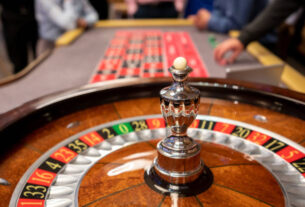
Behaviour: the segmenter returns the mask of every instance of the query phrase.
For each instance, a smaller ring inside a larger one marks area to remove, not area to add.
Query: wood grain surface
[[[146,185],[144,179],[144,171],[151,163],[156,155],[156,145],[159,140],[154,140],[147,142],[143,142],[122,148],[114,152],[102,159],[91,168],[84,178],[80,186],[78,200],[80,206],[181,206],[179,207],[191,206],[284,206],[284,198],[282,194],[281,189],[276,180],[268,170],[255,161],[238,152],[217,144],[201,142],[202,149],[201,156],[205,163],[211,170],[214,176],[214,181],[211,187],[206,191],[196,196],[181,198],[174,194],[170,196],[164,196],[155,192]],[[137,155],[136,159],[134,155]]]
[[[140,98],[114,102],[85,109],[56,119],[32,132],[19,140],[10,151],[0,158],[0,178],[6,179],[11,184],[7,186],[0,185],[0,195],[1,201],[0,206],[8,206],[11,196],[16,185],[27,169],[43,154],[49,149],[60,142],[77,133],[97,125],[124,118],[145,115],[156,114],[160,114],[159,98]],[[304,146],[305,146],[305,140],[304,135],[305,131],[304,127],[305,121],[291,116],[282,114],[271,110],[251,105],[217,99],[201,98],[201,104],[199,114],[210,115],[222,117],[240,121],[264,128],[284,136]],[[227,192],[231,191],[230,186],[235,189],[239,189],[234,193],[237,195],[239,190],[252,194],[258,197],[254,192],[246,192],[252,188],[247,185],[235,186],[226,182]],[[161,202],[162,199],[166,205],[167,200],[158,194],[155,194],[155,199],[151,200],[144,200],[148,198],[142,197],[143,202]],[[217,176],[218,183],[213,188],[215,192],[223,186],[225,182],[230,181]],[[259,122],[252,117],[257,114],[262,115],[267,117],[267,122]],[[147,188],[141,180],[138,180],[139,188]],[[210,166],[218,166],[217,161],[213,162],[211,157]],[[107,165],[114,166],[115,164],[105,164],[111,162],[104,158],[107,162],[99,165]],[[242,170],[253,171],[249,165]],[[75,126],[71,128],[66,127],[73,122]],[[226,168],[214,168],[215,172]],[[200,199],[204,202],[204,198],[197,197],[196,200]],[[116,160],[116,164],[121,164],[120,160]],[[188,203],[186,199],[178,202],[183,202]],[[223,203],[227,199],[224,194]],[[107,199],[114,199],[117,197],[108,197]],[[207,202],[206,206],[212,205]],[[137,178],[136,174],[135,179],[136,180],[141,178]],[[134,192],[134,188],[129,190]],[[268,200],[264,202],[272,203]],[[208,157],[213,155],[204,155]],[[1,139],[8,139],[9,137]]]

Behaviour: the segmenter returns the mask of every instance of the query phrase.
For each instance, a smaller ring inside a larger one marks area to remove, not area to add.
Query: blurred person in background
[[[231,38],[225,41],[217,46],[214,51],[214,57],[217,62],[223,65],[230,64],[234,62],[239,55],[248,44],[252,41],[257,40],[275,28],[283,23],[283,22],[288,16],[302,7],[305,7],[305,0],[274,0],[255,20],[243,28],[238,38]],[[232,53],[228,56],[224,54],[229,52]]]
[[[129,16],[135,18],[139,19],[144,18],[177,18],[179,14],[183,11],[184,4],[184,0],[126,0],[127,6],[127,11]]]
[[[200,30],[208,30],[213,31],[219,33],[227,33],[231,30],[239,30],[249,22],[253,20],[268,4],[268,0],[213,0],[213,9],[211,13],[208,9],[203,8],[199,10],[195,16],[191,17],[194,21],[194,25]]]
[[[35,6],[36,12],[36,18],[38,22],[39,34],[40,40],[39,38],[37,49],[38,55],[47,49],[53,48],[55,43],[56,39],[60,36],[65,32],[77,28],[87,28],[93,25],[98,19],[98,14],[93,8],[87,0],[36,0]]]
[[[34,4],[34,0],[0,0],[0,4],[2,5],[2,13],[1,18],[3,26],[3,31],[6,48],[8,56],[13,65],[13,72],[17,73],[27,66],[29,58],[28,52],[31,51],[34,59],[36,56],[36,45],[38,37],[37,24],[35,19]]]

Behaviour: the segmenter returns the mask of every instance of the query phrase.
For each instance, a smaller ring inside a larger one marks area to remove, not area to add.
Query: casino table
[[[116,21],[112,20],[110,21],[101,21],[97,23],[95,28],[84,32],[80,29],[68,32],[58,39],[56,48],[51,51],[47,51],[33,63],[19,76],[17,74],[17,80],[0,85],[0,97],[1,95],[0,114],[14,108],[26,102],[44,95],[59,91],[82,86],[90,82],[101,66],[109,48],[117,33],[128,31],[133,31],[134,34],[141,33],[141,29],[145,31],[155,31],[160,32],[162,41],[168,32],[178,32],[185,35],[181,39],[174,42],[174,46],[179,46],[181,42],[187,39],[187,46],[191,45],[191,49],[180,48],[180,53],[176,54],[188,55],[196,61],[204,71],[194,75],[197,77],[210,77],[225,78],[225,67],[217,64],[213,58],[213,49],[215,45],[229,36],[197,31],[188,20],[142,20]],[[283,64],[281,61],[257,43],[253,43],[249,50],[243,53],[237,62],[229,67],[232,69],[259,67],[265,65]],[[285,85],[294,90],[305,92],[304,87],[304,77],[300,76],[296,71],[286,65],[282,78]],[[159,56],[166,64],[156,69],[164,70],[161,75],[151,73],[146,76],[143,74],[139,77],[157,77],[168,76],[166,71],[170,64],[169,52],[164,52]],[[117,74],[115,78],[135,77],[139,76],[139,72],[131,75],[125,74]],[[114,72],[110,69],[109,73]],[[175,54],[170,56],[173,58]]]
[[[207,187],[183,196],[165,193],[145,176],[146,168],[150,166],[156,156],[156,143],[169,134],[168,129],[160,111],[160,90],[173,82],[169,77],[156,77],[144,78],[140,77],[122,78],[86,85],[93,76],[105,51],[105,46],[111,38],[109,34],[113,28],[107,30],[105,24],[103,28],[87,31],[84,35],[80,32],[78,37],[71,45],[58,47],[48,55],[27,75],[11,83],[1,86],[0,93],[6,99],[1,101],[0,136],[3,141],[0,162],[0,188],[1,206],[140,206],[305,206],[305,148],[304,127],[305,121],[305,95],[291,90],[268,85],[216,78],[203,78],[189,77],[189,83],[200,91],[200,105],[197,117],[188,130],[188,134],[200,144],[202,150],[200,155],[213,176],[213,180]],[[211,50],[203,55],[203,62],[216,70],[222,68],[211,61]],[[196,36],[192,29],[184,27],[180,24],[166,29],[188,31],[194,41]],[[246,53],[243,57],[253,64],[261,64]],[[96,46],[98,37],[102,43]],[[156,25],[150,25],[150,31]]]
[[[3,114],[0,119],[0,136],[3,141],[1,153],[0,172],[1,183],[0,188],[1,206],[158,206],[304,206],[305,173],[304,166],[305,153],[304,122],[305,95],[285,89],[263,85],[245,83],[220,79],[190,78],[190,84],[200,90],[201,100],[197,118],[190,127],[188,133],[202,144],[202,156],[205,163],[213,173],[214,181],[208,189],[194,196],[179,197],[164,195],[147,183],[144,178],[145,166],[149,165],[155,156],[156,142],[167,135],[164,120],[160,114],[159,92],[161,88],[170,85],[170,78],[124,79],[94,84],[75,89],[57,93],[34,100],[16,109]]]

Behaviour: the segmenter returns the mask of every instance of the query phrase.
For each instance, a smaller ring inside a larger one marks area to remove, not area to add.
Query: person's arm
[[[52,21],[57,25],[63,29],[68,30],[73,29],[76,27],[76,23],[77,17],[73,9],[73,4],[72,0],[64,0],[63,2],[63,6],[62,8],[53,1],[47,0],[39,0],[42,8],[47,14]]]
[[[299,8],[304,4],[302,0],[276,0],[270,4],[253,22],[248,25],[242,30],[238,39],[241,41],[245,48],[251,41],[252,41],[256,40],[260,38],[276,27],[280,25],[291,13],[295,11]]]
[[[214,3],[214,9],[211,14],[211,17],[208,23],[207,29],[213,31],[220,33],[226,33],[230,31],[236,29],[234,30],[240,29],[246,24],[250,21],[251,13],[252,8],[253,9],[254,5],[256,2],[256,0],[225,0],[226,2],[222,0],[215,0]]]
[[[233,63],[242,51],[250,42],[258,39],[283,22],[285,18],[286,18],[293,12],[303,5],[303,0],[275,0],[272,4],[267,7],[255,20],[244,28],[241,32],[240,36],[238,38],[231,38],[223,42],[216,47],[214,51],[214,57],[217,62],[223,65]],[[234,52],[230,56],[225,58],[225,54],[230,51]]]
[[[84,19],[87,24],[87,25],[92,26],[98,19],[98,15],[97,13],[87,0],[82,0],[83,8],[83,10],[84,14],[82,18]]]

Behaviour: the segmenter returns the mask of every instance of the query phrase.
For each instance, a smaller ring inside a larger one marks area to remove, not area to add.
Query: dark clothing
[[[35,18],[34,7],[34,0],[0,0],[0,4],[2,5],[3,9],[3,11],[9,11],[12,13],[18,14],[21,15],[26,15],[24,16]]]
[[[108,1],[106,0],[89,0],[90,4],[91,4],[98,14],[100,20],[104,19],[108,19],[108,6],[109,8]]]
[[[153,4],[138,5],[138,9],[136,13],[134,14],[134,18],[138,19],[149,18],[176,18],[178,17],[178,13],[173,2],[159,2],[161,3]]]
[[[30,47],[33,53],[34,57],[36,56],[36,45],[38,38],[37,24],[35,18],[33,1],[21,0],[2,0],[0,3],[3,5],[2,18],[4,38],[6,45],[7,52],[10,60],[14,66],[14,73],[18,72],[28,65],[28,50]]]
[[[245,27],[241,32],[239,39],[243,44],[245,46],[246,46],[252,41],[256,40],[260,38],[264,35],[271,31],[276,27],[283,23],[284,20],[291,14],[299,8],[303,6],[304,8],[305,4],[305,0],[276,0],[272,3],[266,8],[264,10],[256,19]]]
[[[193,15],[197,14],[198,10],[202,8],[204,8],[211,12],[213,9],[213,0],[188,0],[187,3],[185,10],[184,17],[188,17],[189,15]]]
[[[246,24],[250,22],[265,8],[268,3],[268,0],[214,0],[213,6],[213,10],[211,14],[211,17],[208,23],[208,30],[213,31],[219,33],[227,33],[231,30],[239,30],[243,28]]]

